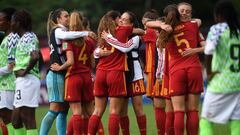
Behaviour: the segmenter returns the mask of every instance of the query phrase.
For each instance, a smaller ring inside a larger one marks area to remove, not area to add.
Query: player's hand
[[[55,63],[50,66],[51,70],[56,71],[60,71],[60,67],[62,67],[57,63]]]
[[[90,31],[89,30],[88,36],[95,40],[97,40],[97,36],[94,32]]]
[[[101,49],[100,47],[100,57],[105,57],[110,55],[111,53],[112,55],[112,51],[111,50]]]
[[[105,31],[104,30],[101,34],[101,38],[106,39],[107,37],[110,33],[108,33]]]
[[[214,76],[218,73],[220,72],[213,72],[209,74],[208,73],[207,78],[208,82],[210,82]]]
[[[161,25],[161,29],[165,30],[165,31],[170,33],[171,32],[174,30],[172,29],[171,25],[166,24],[162,23]]]
[[[12,71],[15,65],[15,63],[13,62],[11,63],[9,63],[7,67],[9,71]]]
[[[15,72],[16,77],[24,77],[26,75],[26,71],[24,70],[19,70]]]
[[[196,50],[192,48],[188,48],[180,54],[183,56],[190,56],[198,52],[194,51]]]

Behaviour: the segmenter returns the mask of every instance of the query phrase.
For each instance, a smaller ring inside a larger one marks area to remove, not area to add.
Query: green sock
[[[209,121],[203,118],[201,118],[200,123],[200,135],[213,135],[213,124]]]
[[[25,128],[21,128],[17,129],[14,129],[14,134],[17,135],[25,135]]]
[[[7,124],[6,126],[8,130],[8,134],[10,135],[14,135],[14,129],[12,123]]]
[[[38,133],[37,129],[29,129],[31,130],[27,130],[27,134],[25,135],[38,135]]]
[[[0,135],[2,135],[2,129],[0,127]]]
[[[232,120],[229,122],[231,133],[231,135],[240,135],[240,120]]]

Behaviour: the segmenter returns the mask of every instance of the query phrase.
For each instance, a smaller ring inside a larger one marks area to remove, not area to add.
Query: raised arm
[[[159,28],[166,31],[167,32],[172,32],[173,30],[171,26],[162,22],[163,21],[155,20],[157,21],[152,21],[146,22],[146,26],[152,28],[158,28],[159,30]]]
[[[74,31],[65,31],[60,28],[58,28],[55,30],[55,34],[56,38],[63,39],[61,40],[66,40],[75,39],[80,37],[84,37],[89,35],[89,32],[87,31],[78,32]]]
[[[126,43],[119,42],[119,41],[110,34],[105,32],[104,30],[102,33],[102,38],[104,38],[106,42],[112,46],[120,51],[125,53],[130,51],[131,50],[135,47],[139,45],[140,40],[139,36],[135,36],[132,38]]]

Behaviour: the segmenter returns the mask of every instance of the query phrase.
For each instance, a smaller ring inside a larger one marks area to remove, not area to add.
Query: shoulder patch
[[[63,42],[63,46],[62,44],[63,48],[63,50],[66,50],[68,47],[68,43],[67,42]]]

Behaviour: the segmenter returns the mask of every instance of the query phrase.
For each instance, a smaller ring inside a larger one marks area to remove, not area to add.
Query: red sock
[[[118,135],[119,133],[119,128],[120,120],[120,116],[116,114],[110,114],[109,118],[108,127],[109,135]]]
[[[89,117],[86,117],[82,119],[83,121],[83,127],[84,125],[83,130],[84,135],[88,135],[87,134],[88,129]]]
[[[174,112],[167,112],[166,114],[166,118],[165,129],[166,135],[174,135]]]
[[[84,128],[82,119],[80,115],[74,115],[72,116],[73,122],[73,127],[74,135],[82,135]]]
[[[129,118],[127,115],[125,116],[120,117],[120,124],[122,132],[122,135],[130,135],[129,128]]]
[[[174,117],[174,131],[175,135],[183,135],[184,133],[184,113],[185,115],[184,111],[174,111],[175,116]]]
[[[198,135],[199,125],[199,119],[198,112],[197,110],[195,111],[188,111],[187,114],[187,121],[186,125],[187,131],[187,135]]]
[[[155,108],[155,115],[156,123],[158,131],[158,135],[164,135],[165,133],[165,125],[166,117],[165,110],[162,108]]]
[[[7,125],[1,124],[0,123],[2,131],[2,135],[8,135],[8,130],[6,126]]]
[[[100,117],[96,115],[92,115],[89,120],[88,129],[88,135],[96,135],[98,127],[99,127]]]
[[[140,130],[140,134],[142,135],[146,135],[146,122],[147,124],[146,119],[146,115],[141,115],[143,116],[137,116],[137,120],[138,126]]]
[[[101,122],[100,120],[98,130],[98,135],[104,135],[104,128],[102,124],[102,120]]]
[[[72,116],[69,121],[67,127],[66,131],[66,135],[73,135],[73,118],[72,117],[74,116]]]

